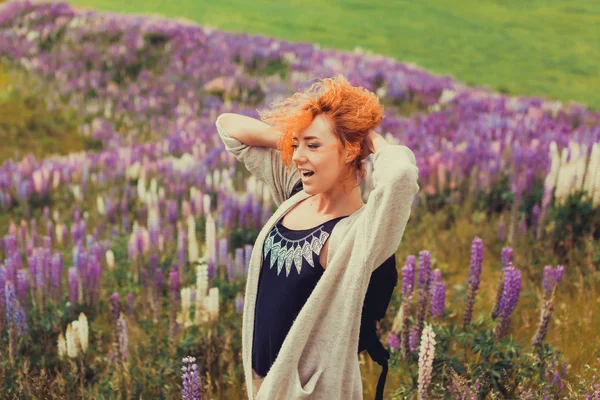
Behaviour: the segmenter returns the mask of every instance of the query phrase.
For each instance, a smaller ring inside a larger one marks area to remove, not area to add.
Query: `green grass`
[[[19,160],[28,154],[32,154],[38,159],[53,154],[66,154],[79,151],[96,149],[101,145],[94,140],[85,137],[77,133],[77,127],[81,122],[76,111],[62,104],[55,104],[47,101],[44,93],[39,92],[44,90],[38,79],[24,72],[14,71],[10,73],[0,66],[0,164],[8,159]]]
[[[457,2],[434,0],[429,1],[349,0],[344,1],[292,0],[281,2],[270,0],[175,1],[159,0],[76,0],[71,3],[77,6],[140,14],[159,13],[169,17],[181,17],[228,31],[261,34],[287,40],[319,43],[322,47],[353,50],[356,46],[393,57],[402,62],[413,62],[435,74],[448,74],[470,85],[485,86],[504,93],[537,96],[564,101],[576,101],[596,110],[600,110],[600,76],[597,72],[600,64],[600,2],[581,0],[516,1],[464,0]]]

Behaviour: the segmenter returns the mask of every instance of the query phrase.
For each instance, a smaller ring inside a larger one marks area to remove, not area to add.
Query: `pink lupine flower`
[[[436,341],[434,339],[436,335],[429,324],[423,329],[419,353],[419,366],[418,387],[419,399],[428,399],[427,390],[431,381],[432,368],[434,357]]]

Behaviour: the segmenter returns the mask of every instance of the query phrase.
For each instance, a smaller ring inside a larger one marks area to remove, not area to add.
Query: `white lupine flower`
[[[34,190],[37,192],[40,192],[42,188],[43,178],[43,174],[42,170],[35,170],[32,175],[33,181]]]
[[[190,313],[192,288],[186,287],[181,289],[180,293],[181,295],[181,313],[177,316],[177,321],[179,324],[183,324],[185,328],[189,327],[193,324],[190,318]]]
[[[77,352],[76,341],[73,330],[70,323],[67,325],[66,334],[66,348],[68,357],[73,358],[77,357]]]
[[[438,101],[439,104],[445,104],[449,102],[456,96],[456,92],[452,90],[448,89],[444,89],[441,94]]]
[[[104,216],[106,212],[105,208],[105,204],[104,200],[102,196],[98,195],[97,197],[97,201],[96,202],[98,214]]]
[[[204,304],[205,308],[209,313],[212,318],[217,319],[219,312],[219,290],[217,287],[209,288],[208,296],[204,300]]]
[[[79,332],[80,324],[79,320],[71,321],[72,335],[74,339],[76,349],[79,350],[81,347],[80,333]]]
[[[131,179],[135,179],[139,176],[141,168],[141,164],[137,161],[136,162],[128,167],[126,171],[126,176]]]
[[[592,200],[593,207],[596,207],[600,201],[600,143],[597,142],[593,144],[588,166],[583,187],[587,191],[588,195]]]
[[[148,212],[148,227],[151,228],[157,228],[157,230],[160,226],[160,212],[157,205],[155,204],[151,207],[149,207]]]
[[[419,366],[418,387],[419,399],[427,399],[427,389],[431,381],[432,366],[434,358],[436,340],[434,340],[435,334],[432,330],[431,325],[427,324],[423,330],[421,337],[419,355]]]
[[[187,219],[191,214],[191,208],[190,204],[188,200],[184,199],[182,202],[182,213],[183,217]]]
[[[108,249],[105,254],[107,266],[109,270],[112,270],[113,269],[115,264],[114,255],[113,251],[110,249]]]
[[[81,188],[79,185],[72,185],[71,188],[72,192],[74,197],[77,202],[81,202],[83,199]]]
[[[63,358],[67,353],[67,348],[65,338],[62,332],[59,334],[58,343],[58,354],[60,358]]]
[[[214,190],[213,183],[213,178],[211,174],[207,174],[205,179],[205,183],[206,187],[212,190]]]
[[[52,181],[52,185],[53,189],[55,189],[59,186],[60,182],[60,172],[56,170],[53,172]]]
[[[146,187],[145,189],[146,183],[146,174],[144,169],[142,169],[137,184],[137,191],[138,197],[141,201],[145,203],[146,201]]]
[[[78,330],[79,339],[82,351],[84,353],[86,352],[88,347],[89,341],[89,328],[87,318],[83,312],[79,316],[78,323],[79,321]]]
[[[160,252],[164,251],[164,247],[165,245],[164,240],[164,236],[161,234],[160,233],[158,240],[158,247]]]
[[[210,195],[205,193],[203,196],[203,211],[204,215],[206,215],[210,213],[211,209],[211,199]]]
[[[216,261],[216,225],[215,221],[210,213],[208,213],[206,219],[205,235],[206,239],[206,260],[211,260]]]
[[[214,186],[215,188],[219,187],[219,185],[221,181],[221,171],[218,169],[216,169],[212,171]]]
[[[584,144],[580,146],[579,144],[575,143],[577,149],[574,161],[574,166],[576,178],[575,187],[577,189],[582,189],[585,176],[585,172],[587,161],[588,145]]]
[[[196,238],[196,226],[194,218],[191,214],[187,218],[187,225],[188,229],[187,233],[188,247],[187,245],[188,253],[188,260],[193,261],[197,260],[199,256],[199,251],[198,242]]]
[[[144,254],[148,254],[148,253],[150,249],[150,237],[148,229],[146,227],[142,227],[140,230],[140,234],[142,238],[142,250]]]
[[[553,189],[556,187],[556,182],[558,177],[558,173],[560,166],[560,158],[558,152],[557,145],[555,141],[551,141],[549,148],[549,157],[551,161],[551,167],[549,172],[545,180],[545,186],[549,187]]]
[[[157,181],[155,177],[153,177],[150,182],[150,190],[149,190],[151,194],[157,194],[157,187],[158,189]]]
[[[55,235],[57,243],[62,246],[63,242],[63,232],[65,228],[64,224],[58,223],[55,226]]]
[[[200,324],[201,322],[205,322],[204,303],[207,294],[208,286],[208,268],[206,263],[202,262],[197,267],[196,291],[195,308],[195,323]]]

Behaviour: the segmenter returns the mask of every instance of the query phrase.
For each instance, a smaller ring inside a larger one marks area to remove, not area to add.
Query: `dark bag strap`
[[[374,329],[370,329],[367,340],[367,347],[366,349],[373,361],[377,362],[383,368],[378,381],[375,400],[383,400],[383,392],[388,371],[388,359],[390,358],[390,354],[381,343]]]

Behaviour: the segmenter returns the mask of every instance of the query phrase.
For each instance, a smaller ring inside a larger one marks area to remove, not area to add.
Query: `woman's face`
[[[345,163],[346,155],[346,151],[342,150],[342,156],[338,152],[342,145],[338,138],[332,131],[325,115],[319,114],[303,132],[296,133],[293,138],[293,146],[294,150],[292,160],[294,164],[299,171],[305,191],[310,194],[315,194],[329,191],[342,183],[338,182],[346,175],[348,170]],[[313,176],[307,177],[302,174],[301,169],[306,169],[314,172]]]

